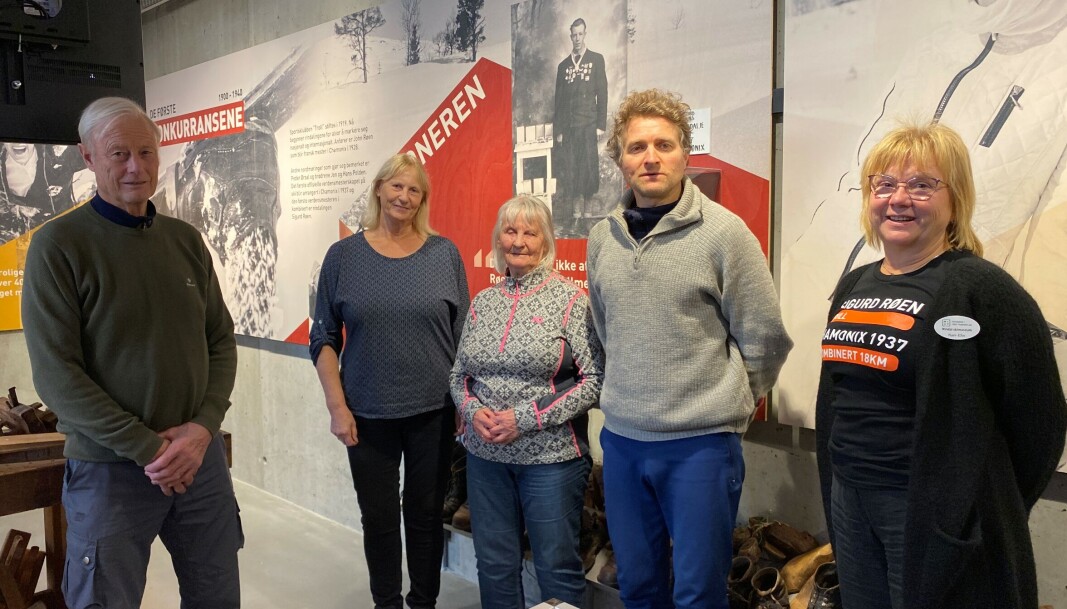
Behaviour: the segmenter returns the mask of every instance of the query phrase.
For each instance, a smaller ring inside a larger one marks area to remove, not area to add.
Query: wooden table
[[[66,522],[61,499],[65,460],[62,456],[64,437],[58,433],[48,433],[0,437],[0,488],[4,489],[0,496],[0,516],[43,508],[45,538],[47,587],[58,592],[61,588],[66,550],[65,542]]]

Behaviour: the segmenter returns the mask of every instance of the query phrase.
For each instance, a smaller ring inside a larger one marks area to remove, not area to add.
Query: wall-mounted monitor
[[[90,102],[101,97],[119,95],[144,103],[144,74],[139,1],[132,0],[0,0],[0,141],[55,143],[74,143],[78,141],[77,122],[81,110]]]

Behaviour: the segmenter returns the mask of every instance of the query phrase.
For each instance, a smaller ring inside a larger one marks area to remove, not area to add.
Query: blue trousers
[[[739,433],[719,433],[668,441],[646,442],[627,439],[604,428],[600,438],[604,453],[604,487],[608,526],[617,561],[620,596],[627,609],[728,609],[726,582],[732,556],[732,537],[745,471]],[[673,596],[670,581],[672,552],[674,576]]]
[[[521,580],[523,531],[528,531],[542,600],[557,599],[581,607],[586,581],[579,550],[579,534],[584,495],[591,464],[586,457],[553,464],[517,465],[494,462],[467,454],[467,484],[473,539],[476,555],[482,609],[522,609],[526,607]]]
[[[860,489],[849,486],[834,476],[831,491],[831,511],[834,533],[834,552],[838,567],[842,604],[846,607],[861,607],[865,609],[900,609],[903,604],[903,590],[902,581],[906,511],[906,490]]]
[[[166,497],[159,488],[151,484],[142,467],[131,462],[103,463],[67,460],[62,498],[68,522],[66,563],[63,585],[64,598],[69,609],[136,609],[141,606],[151,546],[158,534],[170,553],[178,581],[182,609],[223,609],[240,607],[240,592],[237,552],[244,540],[221,435],[217,435],[209,446],[194,481],[185,493]]]

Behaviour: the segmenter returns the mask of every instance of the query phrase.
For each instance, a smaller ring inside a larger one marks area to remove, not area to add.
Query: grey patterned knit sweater
[[[622,211],[635,205],[632,192],[626,193],[620,206],[593,228],[587,244],[588,268],[592,314],[607,356],[604,384],[600,402],[610,432],[640,441],[677,439],[718,432],[744,432],[754,410],[754,399],[771,389],[792,345],[782,323],[776,291],[758,242],[739,217],[702,195],[687,178],[680,201],[639,244],[629,233]]]
[[[482,290],[472,302],[451,376],[451,388],[454,401],[468,424],[463,440],[469,452],[487,460],[516,464],[541,464],[562,462],[583,455],[583,450],[573,420],[596,403],[602,380],[603,352],[589,316],[587,295],[571,282],[548,269],[539,268],[518,279],[507,277],[500,285]],[[521,435],[513,442],[501,445],[485,443],[473,430],[470,424],[476,411],[483,407],[497,411],[513,408]],[[566,369],[573,358],[573,374]]]

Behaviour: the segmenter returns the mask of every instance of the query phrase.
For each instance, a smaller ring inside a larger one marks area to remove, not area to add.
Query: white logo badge
[[[966,340],[974,337],[978,335],[980,331],[980,324],[975,320],[965,316],[952,315],[941,318],[935,322],[935,332],[942,337],[951,340]]]

